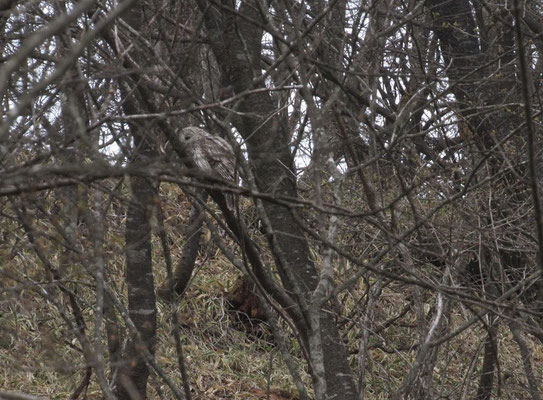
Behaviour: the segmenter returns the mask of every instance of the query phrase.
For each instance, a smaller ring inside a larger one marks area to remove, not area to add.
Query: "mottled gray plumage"
[[[190,126],[181,130],[179,134],[179,140],[185,147],[196,167],[205,174],[212,175],[217,175],[225,180],[234,182],[236,180],[235,173],[235,155],[233,149],[227,141],[219,137],[210,134],[201,128]]]

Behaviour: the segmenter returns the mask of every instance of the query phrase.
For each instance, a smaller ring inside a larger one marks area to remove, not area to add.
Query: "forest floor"
[[[240,275],[213,244],[207,233],[204,238],[191,284],[183,298],[174,308],[178,314],[186,364],[194,399],[265,399],[278,400],[297,399],[295,386],[265,323],[253,327],[241,323],[229,309],[227,298]],[[53,399],[68,399],[83,379],[87,367],[75,335],[58,310],[69,310],[67,299],[48,283],[29,247],[27,252],[19,252],[16,256],[0,251],[1,272],[6,278],[0,284],[0,388]],[[367,399],[385,399],[399,386],[414,359],[420,335],[412,299],[417,289],[397,282],[386,282],[374,318],[375,331],[369,342],[369,362],[366,377],[365,393]],[[439,348],[440,353],[433,374],[436,390],[452,399],[472,398],[477,388],[482,361],[486,331],[478,324],[462,332]],[[527,392],[527,383],[517,345],[503,323],[498,331],[496,347],[499,353],[498,377],[494,392],[498,399],[522,399]],[[159,299],[158,304],[158,337],[156,356],[158,364],[176,385],[182,386],[172,328],[172,305]],[[364,282],[339,298],[348,318],[338,318],[342,337],[351,355],[352,367],[356,370],[360,327],[358,323],[368,286]],[[122,220],[112,228],[112,240],[108,241],[108,282],[113,284],[121,298],[125,298]],[[90,337],[94,337],[94,287],[90,284],[88,274],[75,268],[69,272],[71,286],[78,297]],[[525,340],[531,352],[535,376],[541,381],[543,374],[543,348],[526,335]],[[166,384],[153,372],[149,382],[149,399],[172,398]],[[456,306],[450,313],[449,326],[451,331],[473,317],[473,309]],[[159,243],[154,248],[156,287],[165,281],[166,275]],[[299,360],[300,373],[308,388],[311,382],[294,336],[290,335],[292,355]],[[436,295],[421,291],[422,305],[420,312],[431,315]],[[177,209],[165,210],[170,226],[184,226],[186,222]],[[101,392],[93,376],[86,392],[86,399],[102,399]],[[177,235],[172,229],[172,249],[181,248],[182,234]],[[14,248],[13,243],[6,243],[3,249]]]

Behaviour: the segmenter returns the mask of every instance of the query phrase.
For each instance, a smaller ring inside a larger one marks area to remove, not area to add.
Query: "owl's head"
[[[201,129],[196,127],[191,126],[183,129],[179,132],[179,141],[187,147],[189,147],[206,135],[206,132]]]

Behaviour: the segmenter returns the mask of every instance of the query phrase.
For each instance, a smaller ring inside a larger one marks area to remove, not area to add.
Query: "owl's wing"
[[[200,147],[204,157],[208,162],[209,168],[217,173],[224,179],[230,181],[235,181],[235,155],[233,149],[227,141],[219,137],[209,135],[205,137],[205,143]]]
[[[204,143],[198,143],[195,145],[191,146],[190,151],[192,160],[197,168],[201,171],[207,174],[212,174],[214,170],[211,166],[208,160],[207,152],[205,149]],[[205,138],[201,138],[203,139],[199,141],[201,141]]]

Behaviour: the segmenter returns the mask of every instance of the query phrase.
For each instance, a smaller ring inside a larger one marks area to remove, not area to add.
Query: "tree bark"
[[[146,399],[146,389],[149,370],[141,351],[147,350],[153,355],[156,341],[156,304],[152,266],[151,247],[151,230],[150,219],[152,211],[153,200],[156,192],[155,186],[145,178],[137,177],[132,177],[130,183],[132,197],[128,207],[125,235],[126,243],[126,278],[128,293],[128,303],[129,315],[138,330],[139,338],[132,336],[125,349],[115,388],[115,393],[119,400],[141,400]],[[148,147],[148,144],[144,145],[145,141],[138,133],[134,135],[136,146]],[[140,348],[142,342],[146,349]]]
[[[491,398],[493,386],[495,370],[498,359],[496,336],[496,328],[493,324],[488,327],[488,333],[484,345],[484,355],[482,368],[477,393],[474,399],[477,400],[488,400]]]
[[[152,229],[150,221],[158,185],[147,178],[132,176],[130,180],[131,199],[128,206],[125,230],[126,274],[129,316],[137,329],[139,338],[131,335],[125,349],[115,383],[115,393],[119,400],[143,400],[147,398],[146,390],[149,371],[143,352],[147,351],[153,356],[156,342],[157,314],[152,265],[152,244],[151,239]],[[157,157],[157,132],[153,123],[140,124],[130,123],[130,128],[134,143],[131,165],[135,167],[142,167]],[[141,100],[144,96],[130,78],[126,78],[121,84],[121,91],[126,99],[123,105],[126,114],[136,114],[145,106],[145,102]],[[127,18],[133,25],[139,17],[139,10],[132,10],[127,14]]]

